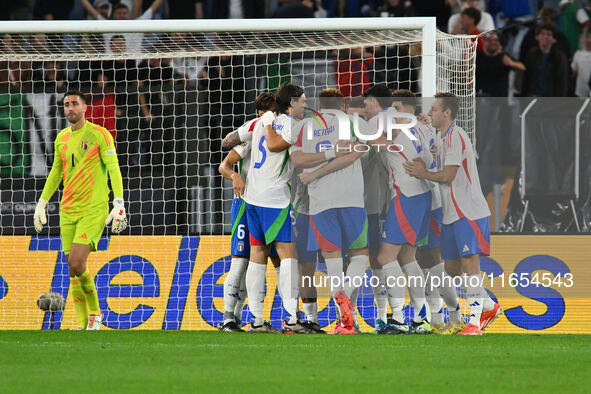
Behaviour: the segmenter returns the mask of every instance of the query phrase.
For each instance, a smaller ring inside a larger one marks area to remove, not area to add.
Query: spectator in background
[[[483,51],[476,54],[476,92],[478,96],[499,97],[507,97],[509,86],[509,72],[512,70],[525,71],[525,65],[512,59],[504,50],[504,37],[493,31],[481,38],[483,42]]]
[[[554,8],[546,7],[539,10],[539,21],[537,25],[531,26],[528,32],[523,39],[521,44],[519,60],[524,63],[526,57],[533,48],[538,46],[536,35],[537,26],[544,25],[550,25],[556,28],[556,24],[559,14]],[[556,41],[554,46],[561,51],[569,58],[570,49],[569,46],[568,39],[564,33],[555,29],[554,32],[554,37]]]
[[[316,0],[294,0],[279,7],[272,16],[275,18],[303,18],[320,17],[318,18],[326,17],[326,11],[322,8],[321,3],[319,6],[320,1]]]
[[[415,15],[414,9],[411,0],[384,0],[383,3],[378,11],[380,17],[410,17]]]
[[[462,0],[460,13],[455,14],[451,16],[448,22],[447,30],[449,34],[467,34],[462,24],[461,19],[462,12],[467,9],[474,9],[480,11],[480,18],[476,24],[476,28],[481,32],[485,32],[490,30],[494,30],[495,28],[494,22],[491,15],[487,12],[478,10],[478,4],[479,4],[477,0]]]
[[[142,52],[143,33],[124,33],[121,35],[125,38],[127,53],[131,53],[138,54]],[[114,20],[130,20],[130,8],[125,4],[120,2],[115,5],[112,10],[111,17]],[[101,20],[106,19],[102,13],[90,4],[89,0],[80,0],[88,15],[94,19]],[[163,3],[163,0],[154,0],[151,6],[140,16],[136,19],[141,20],[152,19],[153,15]],[[110,42],[115,33],[105,33],[103,36],[108,53],[110,53]]]
[[[111,81],[106,77],[104,73],[97,73],[96,78],[93,82],[93,87],[90,96],[87,100],[87,110],[85,116],[88,121],[106,128],[112,136],[115,142],[117,137],[116,126],[116,114],[115,97]]]
[[[74,0],[36,0],[35,5],[33,9],[33,19],[58,20],[68,20],[74,5]]]
[[[554,37],[556,29],[551,25],[539,25],[536,29],[536,38],[538,46],[530,50],[524,62],[526,69],[523,79],[521,95],[525,97],[563,97],[567,95],[569,82],[569,72],[567,59],[565,54],[555,46],[556,41]]]
[[[108,0],[95,0],[91,7],[96,11],[89,9],[88,4],[89,6],[88,0],[80,0],[87,13],[89,19],[110,19],[112,10],[112,3]]]
[[[374,61],[373,56],[362,48],[353,48],[340,51],[336,63],[336,71],[337,87],[345,97],[360,96],[372,85],[372,76],[374,69]]]
[[[68,90],[79,90],[84,93],[88,93],[92,91],[92,83],[97,80],[98,73],[102,72],[102,66],[101,62],[97,60],[93,61],[89,60],[78,60],[73,67],[71,64],[70,80]],[[103,53],[105,52],[102,37],[98,34],[93,34],[83,33],[80,38],[77,51],[80,53],[89,55]]]
[[[152,58],[142,60],[138,66],[138,82],[140,105],[143,121],[142,142],[146,151],[150,153],[150,164],[159,168],[163,169],[165,165],[169,166],[173,164],[174,148],[174,121],[173,70],[170,64],[172,59],[164,58]],[[156,49],[151,49],[149,53],[155,53]]]
[[[139,103],[137,82],[138,78],[138,73],[135,60],[131,59],[126,59],[118,58],[113,60],[106,60],[102,61],[101,70],[105,78],[111,85],[115,95],[116,122],[119,161],[125,170],[132,166],[139,164]],[[126,53],[126,39],[121,35],[115,35],[110,39],[108,51],[116,55],[121,55]]]
[[[570,57],[580,48],[582,47],[581,42],[581,32],[591,24],[589,16],[581,4],[579,0],[562,0],[560,3],[561,18],[560,23],[560,29],[566,36],[568,40],[570,49],[569,56]]]
[[[451,13],[451,8],[449,4],[448,5],[449,0],[413,0],[413,7],[415,11],[416,16],[423,17],[435,16],[438,29],[445,31],[446,30]]]
[[[0,3],[0,20],[26,20],[30,19],[31,13],[30,5],[28,1],[18,0],[2,0]]]
[[[460,17],[461,34],[473,35],[476,36],[482,33],[477,27],[478,22],[480,21],[481,13],[478,9],[474,8],[466,8],[461,12]],[[473,38],[472,41],[477,40],[477,50],[482,52],[483,48],[483,43],[481,38]]]
[[[265,0],[216,0],[211,2],[210,18],[215,19],[222,19],[261,18],[265,17]]]
[[[168,2],[169,12],[169,19],[190,19],[194,18],[199,19],[205,18],[203,4],[203,0],[173,0]]]
[[[575,54],[571,64],[571,68],[576,79],[575,90],[575,95],[579,97],[589,97],[590,93],[589,85],[591,73],[591,28],[587,28],[584,33],[584,38],[585,46],[583,50],[578,50]]]

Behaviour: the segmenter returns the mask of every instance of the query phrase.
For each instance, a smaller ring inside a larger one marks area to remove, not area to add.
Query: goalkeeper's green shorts
[[[105,225],[105,220],[109,213],[109,203],[88,209],[88,213],[80,216],[62,212],[60,212],[60,223],[62,244],[62,248],[65,254],[69,254],[73,243],[82,244],[90,244],[92,251],[96,251],[98,242],[103,232]]]

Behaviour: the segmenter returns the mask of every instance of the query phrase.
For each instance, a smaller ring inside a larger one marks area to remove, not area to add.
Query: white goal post
[[[225,153],[221,149],[221,137],[255,116],[254,99],[261,92],[274,90],[285,80],[303,86],[311,104],[323,88],[339,88],[347,97],[357,97],[373,83],[385,83],[392,89],[409,89],[427,99],[439,91],[453,92],[462,99],[458,122],[474,140],[475,44],[470,36],[452,36],[436,31],[435,18],[338,18],[326,19],[157,20],[3,21],[0,25],[0,329],[74,328],[75,324],[65,256],[60,252],[58,190],[48,205],[48,224],[40,236],[33,231],[32,214],[53,159],[53,143],[57,132],[68,126],[60,104],[67,89],[80,89],[89,96],[89,119],[114,133],[123,177],[130,227],[121,237],[106,233],[87,263],[95,280],[107,328],[210,329],[220,322],[224,307],[220,289],[229,268],[232,186],[217,174],[217,166]],[[34,304],[39,295],[53,290],[66,298],[66,312],[41,314]],[[276,289],[275,274],[268,271],[266,309],[273,324],[280,324],[282,309]],[[359,310],[362,329],[368,329],[376,315],[370,291],[361,291]],[[335,310],[330,299],[319,299],[321,325],[334,324]]]

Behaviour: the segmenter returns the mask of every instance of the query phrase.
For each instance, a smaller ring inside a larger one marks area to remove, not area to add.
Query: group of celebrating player
[[[220,173],[232,181],[235,197],[232,207],[232,264],[224,285],[224,318],[221,331],[242,331],[239,319],[247,296],[253,319],[248,329],[253,332],[324,333],[318,323],[317,290],[313,280],[318,260],[324,259],[332,297],[339,310],[335,334],[355,334],[358,330],[356,304],[368,263],[377,282],[371,282],[377,308],[376,334],[423,333],[437,332],[479,336],[503,310],[488,296],[480,278],[479,256],[490,254],[489,210],[480,186],[473,147],[465,131],[454,122],[459,110],[459,99],[451,93],[438,93],[423,124],[415,119],[419,99],[409,90],[390,91],[385,85],[375,85],[349,103],[337,89],[324,89],[319,96],[319,112],[306,108],[306,98],[302,87],[286,83],[274,95],[266,92],[255,99],[258,116],[224,138],[223,147],[233,147],[220,166]],[[113,222],[112,232],[119,233],[127,226],[122,183],[113,139],[107,130],[85,120],[86,97],[78,90],[65,93],[64,110],[72,125],[57,134],[54,163],[33,217],[35,229],[40,232],[47,221],[45,207],[62,179],[65,186],[60,211],[62,244],[68,263],[79,329],[99,330],[103,319],[93,279],[85,264],[90,252],[95,250],[105,225]],[[269,256],[277,269],[277,286],[287,315],[280,331],[263,320],[266,266]],[[452,277],[458,280],[469,304],[469,320],[466,325],[460,306]],[[406,286],[414,311],[412,322],[406,324],[403,312]],[[111,180],[114,195],[113,208],[109,214],[107,175]],[[352,138],[339,141],[344,127]],[[449,322],[444,321],[443,302],[449,311]],[[306,320],[297,311],[300,297]]]
[[[374,85],[362,97],[347,101],[338,89],[324,89],[319,96],[319,112],[306,108],[306,97],[302,87],[286,82],[274,94],[265,93],[257,97],[255,104],[258,116],[224,138],[223,146],[232,149],[219,167],[220,173],[233,183],[231,268],[224,283],[224,318],[220,331],[242,331],[240,321],[246,296],[253,317],[248,329],[253,332],[324,333],[318,323],[317,291],[312,280],[318,260],[323,259],[331,283],[330,291],[339,313],[334,334],[353,334],[359,332],[356,307],[358,293],[369,261],[376,285],[372,285],[377,311],[375,330],[376,334],[425,333],[448,333],[464,335],[480,335],[502,311],[484,290],[480,276],[479,257],[490,253],[489,209],[481,190],[473,147],[465,131],[455,123],[460,100],[451,93],[438,93],[424,122],[414,122],[419,100],[412,92],[404,90],[391,92],[385,85]],[[277,270],[277,286],[286,314],[281,331],[276,329],[263,319],[266,267],[269,256]],[[451,277],[458,278],[469,304],[469,322],[465,322]],[[405,288],[407,286],[415,315],[407,325],[403,315]],[[340,128],[350,128],[351,140],[339,140]],[[443,302],[449,311],[449,322],[444,321]],[[305,321],[297,310],[301,297]],[[384,132],[394,122],[400,129]],[[348,113],[347,122],[343,125],[342,113]],[[353,113],[361,115],[355,123]]]

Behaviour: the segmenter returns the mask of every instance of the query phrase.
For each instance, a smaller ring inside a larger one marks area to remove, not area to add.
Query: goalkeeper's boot
[[[248,332],[261,333],[280,333],[281,331],[275,328],[268,322],[264,321],[260,326],[255,326],[253,321],[250,323]]]
[[[377,319],[375,325],[374,333],[380,335],[394,335],[402,333],[399,330],[380,319]]]
[[[348,329],[354,329],[353,309],[349,299],[345,292],[342,289],[334,294],[334,299],[339,308],[341,325]]]
[[[457,334],[458,335],[471,335],[478,336],[482,335],[482,332],[479,327],[474,324],[468,324],[462,331]]]
[[[88,323],[86,330],[100,330],[103,319],[103,314],[102,312],[98,314],[89,314]]]
[[[320,327],[318,323],[306,321],[301,323],[302,324],[309,328],[312,332],[310,333],[317,334],[326,334],[326,332]]]
[[[283,322],[282,332],[285,334],[308,334],[315,333],[312,329],[303,322],[302,322],[298,320],[294,324],[290,324],[286,321]]]
[[[335,329],[332,333],[332,334],[337,335],[353,335],[357,333],[353,327],[349,328],[345,327],[341,324],[337,324],[335,327]]]
[[[413,322],[410,328],[410,333],[415,334],[431,334],[432,332],[432,328],[429,322],[425,319],[420,322]]]
[[[500,315],[504,312],[498,303],[495,303],[493,309],[489,310],[491,311],[482,312],[480,322],[480,330],[483,331]]]
[[[400,322],[396,320],[391,317],[391,314],[388,314],[389,318],[388,316],[386,323],[391,327],[398,331],[399,334],[407,334],[411,331],[409,325],[404,322]]]
[[[221,332],[244,332],[240,327],[240,325],[233,320],[232,320],[225,322],[222,326],[218,327]]]

